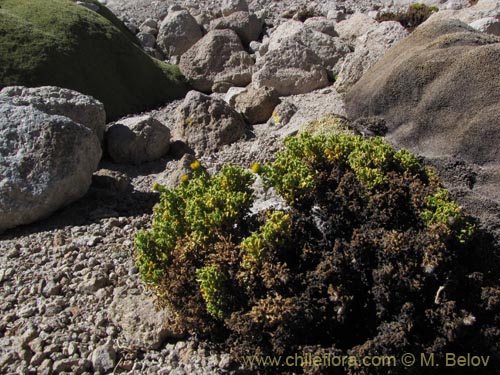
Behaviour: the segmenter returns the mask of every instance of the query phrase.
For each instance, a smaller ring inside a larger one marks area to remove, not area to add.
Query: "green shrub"
[[[162,198],[155,208],[152,229],[140,233],[136,238],[137,262],[144,280],[156,290],[161,300],[176,313],[175,324],[185,331],[225,343],[236,358],[246,355],[291,355],[309,353],[320,356],[327,354],[356,356],[432,352],[440,362],[445,352],[464,353],[471,351],[494,356],[499,354],[500,290],[498,283],[498,257],[489,251],[472,222],[449,197],[432,170],[426,169],[406,150],[395,150],[379,138],[367,139],[346,134],[313,136],[306,133],[286,140],[286,149],[277,154],[274,162],[251,168],[285,199],[289,208],[250,214],[253,175],[239,167],[224,167],[219,175],[210,176],[196,163],[191,179],[175,189],[158,188]],[[319,368],[303,364],[302,368],[259,368],[262,373],[296,372],[365,374],[365,367]],[[370,374],[386,374],[387,368],[370,368]],[[393,373],[404,373],[399,362]],[[483,367],[478,373],[487,373]]]
[[[239,168],[228,166],[224,167],[219,175],[211,177],[200,166],[197,160],[191,166],[193,173],[192,179],[185,182],[177,189],[170,190],[158,185],[154,186],[161,194],[160,202],[154,207],[153,227],[152,231],[142,231],[137,235],[135,240],[138,251],[137,263],[145,281],[149,283],[158,283],[161,279],[180,240],[187,238],[193,243],[200,246],[208,246],[217,241],[219,235],[231,232],[231,228],[238,223],[242,224],[252,203],[252,197],[249,185],[252,180],[253,176]]]
[[[94,97],[104,103],[108,120],[113,120],[127,114],[140,112],[184,96],[189,88],[177,67],[166,64],[152,58],[143,51],[134,35],[104,6],[95,0],[87,0],[100,7],[97,13],[68,0],[2,0],[0,10],[0,86],[22,85],[31,87],[49,85],[72,89]]]
[[[411,31],[424,22],[428,19],[431,15],[439,10],[436,6],[428,6],[424,4],[419,3],[415,3],[410,5],[406,12],[392,13],[394,12],[387,12],[379,14],[376,19],[378,22],[391,21],[395,21],[400,22],[402,26]]]
[[[224,313],[226,308],[224,299],[226,294],[224,290],[225,279],[224,275],[217,267],[211,266],[206,266],[196,270],[196,274],[198,278],[197,280],[200,284],[200,291],[206,303],[206,309],[209,314],[216,318],[220,319],[224,317]]]

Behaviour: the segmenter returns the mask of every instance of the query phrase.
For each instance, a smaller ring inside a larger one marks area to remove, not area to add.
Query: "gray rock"
[[[201,29],[207,30],[209,27],[210,22],[213,18],[213,15],[208,12],[204,11],[201,11],[200,13],[195,16],[194,16],[197,23],[203,28]]]
[[[141,43],[142,46],[145,47],[149,48],[153,48],[156,43],[156,38],[150,33],[146,33],[148,32],[140,31],[136,36]]]
[[[194,89],[204,92],[216,91],[226,91],[232,86],[245,86],[251,81],[254,62],[250,56],[244,49],[239,38],[233,30],[212,30],[194,45],[181,57],[179,66],[182,72],[190,82]]]
[[[177,161],[177,164],[173,171],[170,172],[163,180],[159,181],[162,185],[173,188],[179,186],[184,178],[186,178],[182,176],[187,176],[187,179],[191,177],[193,170],[189,167],[197,159],[193,155],[185,154],[181,159]]]
[[[52,374],[52,360],[49,358],[46,359],[45,358],[37,369],[37,373],[41,375],[48,375]]]
[[[47,216],[56,210],[82,197],[90,186],[92,174],[96,169],[101,156],[100,142],[94,132],[66,117],[46,114],[31,106],[14,106],[6,102],[0,102],[0,231],[23,224],[27,224]]]
[[[221,29],[232,29],[239,36],[243,44],[247,46],[253,41],[257,40],[262,32],[262,22],[255,14],[247,12],[240,11],[231,14],[229,16],[216,19],[210,22],[210,30]]]
[[[230,368],[231,364],[232,366],[233,361],[230,354],[226,353],[225,353],[220,356],[219,364],[218,362],[218,367],[225,370]]]
[[[94,293],[100,289],[105,287],[110,284],[109,278],[105,274],[99,273],[89,274],[85,280],[80,284],[79,289],[81,291],[89,294]]]
[[[363,74],[377,62],[386,53],[388,49],[407,36],[408,32],[404,28],[399,22],[391,21],[380,23],[376,28],[372,29],[365,34],[358,38],[355,51],[346,57],[342,65],[336,80],[334,86],[338,91],[344,91],[361,78]]]
[[[40,352],[39,353],[35,353],[31,359],[30,364],[31,366],[35,367],[39,367],[43,362],[46,358],[46,356],[44,353]]]
[[[236,12],[237,12],[241,11],[248,12],[249,8],[246,0],[223,0],[222,4],[221,9],[223,16],[228,16]]]
[[[15,363],[19,360],[18,353],[12,352],[5,352],[7,353],[2,353],[0,356],[0,364],[1,368],[4,368]]]
[[[242,93],[248,90],[247,89],[246,87],[231,87],[227,92],[224,97],[224,101],[230,105],[230,106],[234,107],[234,103],[237,96]]]
[[[337,64],[346,55],[351,52],[349,45],[338,37],[333,37],[317,30],[311,25],[304,24],[300,22],[291,20],[282,24],[275,30],[266,44],[268,52],[278,49],[286,48],[285,43],[296,43],[308,48],[318,57],[320,65],[324,67],[328,72],[331,80],[340,68]],[[265,60],[267,55],[263,56]]]
[[[362,13],[356,13],[347,19],[336,24],[335,29],[339,36],[344,39],[350,42],[355,42],[358,37],[366,33],[370,30],[376,27],[379,24],[375,20],[366,14]]]
[[[78,344],[74,342],[70,342],[68,345],[68,349],[67,349],[69,357],[76,353],[78,352]]]
[[[146,28],[157,29],[158,29],[158,25],[157,21],[151,18],[147,18],[140,26],[139,29],[142,30]]]
[[[156,119],[147,115],[127,118],[118,121],[109,127],[106,134],[107,144],[107,150],[112,159],[118,163],[127,163],[140,164],[146,162],[155,160],[163,156],[168,152],[170,143],[170,130]]]
[[[500,36],[500,21],[498,18],[492,17],[486,17],[473,22],[468,25],[479,31],[498,36]]]
[[[134,35],[138,33],[139,32],[139,28],[132,22],[128,21],[124,21],[124,24]]]
[[[321,15],[317,11],[317,4],[313,3],[307,4],[309,2],[304,2],[301,4],[295,4],[289,7],[287,7],[285,11],[281,13],[281,18],[292,19],[298,21],[303,22],[307,19],[313,17]]]
[[[480,0],[475,5],[456,10],[446,7],[449,9],[443,9],[438,12],[433,13],[426,22],[433,22],[437,20],[447,20],[456,19],[469,24],[477,20],[488,17],[497,17],[499,11],[498,0]]]
[[[302,22],[290,20],[290,21],[285,22],[275,29],[267,40],[263,41],[263,46],[266,51],[271,50],[278,49],[285,40],[292,39],[296,41],[300,39],[300,35],[305,29],[304,25]],[[299,37],[296,36],[299,35]]]
[[[246,91],[241,93],[234,98],[234,108],[241,113],[249,124],[258,124],[265,123],[271,116],[275,107],[281,102],[277,93],[273,88],[265,87],[257,88],[250,86]]]
[[[304,21],[304,25],[313,29],[314,30],[321,32],[332,37],[337,37],[338,33],[335,30],[335,21],[331,19],[324,17],[312,17]]]
[[[195,19],[187,10],[183,10],[170,13],[161,23],[157,39],[157,44],[163,51],[168,58],[175,56],[181,56],[192,46],[203,37],[203,32]]]
[[[255,53],[259,52],[260,48],[262,45],[262,43],[261,42],[253,41],[249,43],[249,50],[254,53]]]
[[[273,126],[280,128],[288,124],[293,116],[294,116],[298,109],[295,105],[289,102],[282,102],[273,110],[272,117],[268,120],[268,125]]]
[[[107,344],[97,347],[92,353],[92,358],[91,358],[93,369],[101,374],[106,373],[114,368],[116,361],[116,352],[111,344],[107,342]]]
[[[381,136],[385,136],[388,130],[385,119],[381,117],[374,116],[374,117],[363,118],[359,118],[355,121],[351,123],[352,128],[354,129],[356,133],[360,134],[367,138],[370,137]]]
[[[457,10],[458,10],[462,9],[471,5],[471,4],[470,0],[448,0],[446,3],[446,9]]]
[[[157,350],[168,337],[179,337],[180,333],[172,330],[168,325],[172,318],[171,313],[164,309],[158,310],[152,297],[142,294],[132,294],[124,288],[120,287],[115,290],[113,301],[109,307],[109,315],[115,325],[121,328],[121,333],[128,344],[140,350]]]
[[[39,333],[36,329],[36,334],[34,338],[27,344],[30,349],[35,353],[43,353],[43,341],[40,337]]]
[[[190,91],[186,96],[185,101],[177,108],[177,123],[174,132],[174,138],[182,140],[191,148],[199,154],[216,151],[222,146],[235,142],[245,134],[246,126],[242,116],[227,104],[224,100],[211,97],[195,91]]]
[[[346,16],[344,12],[344,11],[336,9],[332,9],[327,12],[327,19],[330,19],[335,21],[338,22],[345,20]]]
[[[53,364],[52,369],[53,373],[58,374],[62,372],[75,372],[75,370],[78,365],[78,361],[77,359],[67,358],[63,358],[65,359],[56,360]]]
[[[53,344],[48,344],[44,349],[43,353],[47,356],[51,356],[61,351],[61,349],[59,345]]]
[[[168,9],[168,13],[174,13],[172,12],[182,11],[183,9],[184,8],[180,5],[178,4],[175,4],[171,5]]]
[[[92,178],[92,182],[93,186],[102,189],[108,190],[114,192],[129,192],[133,190],[133,186],[131,184],[131,179],[127,175],[122,173],[118,171],[106,169],[100,169],[99,171],[95,172]]]
[[[257,69],[252,78],[253,83],[258,87],[268,86],[276,89],[279,95],[285,96],[306,93],[327,86],[329,82],[327,72],[317,55],[311,50],[300,43],[292,41],[286,41],[278,48],[268,52],[262,60],[257,63]]]
[[[155,37],[155,41],[158,34],[158,29],[156,28],[152,28],[148,26],[143,26],[138,34],[142,33],[149,34]]]
[[[38,333],[37,329],[33,326],[31,325],[27,327],[26,326],[25,330],[20,338],[19,343],[19,347],[22,348],[27,348],[29,343],[37,337]]]
[[[47,297],[54,296],[59,294],[61,290],[61,287],[58,283],[53,280],[49,280],[44,287],[42,291],[43,295]]]
[[[102,141],[106,122],[106,114],[102,103],[90,96],[68,89],[51,86],[46,86],[31,88],[20,86],[12,86],[3,88],[0,92],[0,101],[7,101],[14,105],[31,105],[41,111],[51,115],[58,115],[65,116],[77,123],[82,125],[94,131],[98,138]]]

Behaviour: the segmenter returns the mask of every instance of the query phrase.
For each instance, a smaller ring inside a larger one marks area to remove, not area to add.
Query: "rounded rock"
[[[108,128],[107,134],[107,150],[113,160],[118,163],[132,163],[137,165],[146,162],[156,160],[163,156],[168,152],[170,144],[170,129],[152,117],[146,116],[133,117],[120,120]]]

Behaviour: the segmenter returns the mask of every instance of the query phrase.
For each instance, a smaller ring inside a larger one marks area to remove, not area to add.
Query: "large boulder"
[[[196,90],[204,92],[217,91],[226,91],[232,86],[246,86],[251,80],[252,71],[254,63],[249,54],[245,51],[239,38],[235,32],[231,30],[213,30],[208,33],[188,50],[181,58],[180,63],[180,68],[182,72],[189,80],[192,85]]]
[[[94,98],[72,90],[49,86],[33,88],[29,88],[21,86],[12,86],[4,88],[0,92],[0,100],[7,100],[16,105],[31,105],[40,110],[48,114],[65,116],[78,123],[92,130],[96,134],[100,141],[102,141],[106,122],[106,115],[103,104]]]
[[[203,37],[203,32],[195,19],[187,10],[183,10],[169,13],[160,25],[159,33],[157,39],[157,43],[166,55],[167,57],[180,56],[199,40]]]
[[[157,160],[168,152],[170,144],[170,129],[151,116],[145,115],[121,119],[109,127],[106,134],[107,146],[107,150],[112,159],[118,163],[130,163],[138,165],[145,162]]]
[[[339,91],[344,91],[361,78],[363,74],[379,60],[387,51],[391,47],[409,34],[406,30],[399,22],[391,21],[380,23],[376,28],[372,29],[357,39],[355,51],[347,56],[343,62],[339,73],[335,82],[335,88]]]
[[[302,45],[306,48],[310,49],[318,58],[321,65],[326,69],[331,79],[335,76],[340,68],[338,65],[339,61],[351,51],[348,44],[338,37],[333,37],[325,33],[316,30],[314,25],[307,24],[297,21],[292,20],[284,23],[277,28],[271,35],[268,41],[262,48],[267,49],[268,53],[274,50],[279,50],[286,48],[285,43],[296,43]],[[265,54],[264,59],[267,59]]]
[[[238,140],[245,134],[246,126],[242,116],[232,108],[223,100],[206,95],[196,91],[190,91],[187,95],[183,103],[177,108],[177,123],[173,133],[173,138],[184,142],[199,155],[204,153],[217,151],[224,145],[230,144]]]
[[[366,33],[372,29],[377,26],[377,22],[372,18],[366,14],[362,13],[356,13],[347,19],[340,22],[335,25],[335,29],[339,36],[344,39],[353,43],[355,43],[356,39],[362,35]]]
[[[313,51],[302,44],[298,42],[287,40],[281,44],[279,48],[268,51],[264,58],[258,61],[255,72],[252,78],[253,84],[257,87],[262,87],[266,86],[274,88],[279,95],[283,96],[307,93],[316,89],[324,87],[329,84],[327,71],[323,66],[321,61]]]
[[[102,153],[99,140],[93,131],[63,116],[47,114],[31,106],[17,106],[4,100],[0,102],[0,231],[20,225],[27,224],[47,216],[56,210],[82,197],[87,191],[91,183],[92,175],[96,169]]]
[[[498,120],[500,116],[500,80],[495,78],[500,76],[500,39],[491,35],[479,33],[459,20],[429,22],[419,27],[408,37],[393,48],[353,86],[346,96],[346,109],[349,116],[354,119],[362,117],[379,116],[385,118],[389,130],[388,138],[397,144],[429,158],[453,157],[482,166],[493,165],[498,167],[500,160],[500,128]]]
[[[267,40],[263,44],[263,48],[266,50],[272,50],[280,48],[281,44],[286,40],[292,39],[296,41],[300,38],[301,33],[304,31],[305,27],[302,22],[293,20],[288,21],[283,23],[275,29]]]
[[[67,0],[5,0],[1,3],[0,26],[0,86],[22,85],[31,87],[49,85],[72,89],[94,97],[104,104],[108,120],[112,120],[128,114],[140,112],[184,95],[188,88],[177,68],[153,59],[142,50],[137,39],[109,10],[96,0],[87,0],[98,8],[97,12]]]
[[[255,14],[247,12],[236,12],[226,17],[217,18],[210,23],[210,30],[219,29],[230,29],[236,32],[244,45],[248,46],[251,41],[256,41],[262,32],[263,22]]]

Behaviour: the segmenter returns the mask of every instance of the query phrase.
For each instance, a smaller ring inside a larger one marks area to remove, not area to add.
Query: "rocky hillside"
[[[249,371],[224,339],[186,333],[177,323],[174,310],[166,308],[141,278],[134,239],[139,230],[150,228],[154,206],[161,198],[154,184],[173,188],[190,179],[197,161],[212,175],[231,163],[247,169],[274,160],[286,137],[307,132],[317,134],[358,134],[369,140],[379,135],[397,149],[404,147],[415,153],[421,165],[434,167],[459,209],[473,215],[484,252],[475,272],[455,264],[452,271],[464,278],[448,280],[426,300],[446,303],[428,319],[445,323],[432,347],[443,348],[443,342],[471,327],[488,339],[492,365],[475,369],[482,374],[496,374],[499,361],[500,288],[497,264],[500,241],[499,95],[500,4],[492,0],[427,0],[416,6],[409,1],[221,0],[217,1],[71,0],[23,1],[5,0],[0,2],[0,374],[216,374],[283,373],[272,367]],[[356,351],[372,350],[378,341],[388,345],[379,350],[398,352],[401,322],[416,324],[418,314],[407,307],[378,328]],[[267,209],[289,210],[289,204],[259,179],[251,186],[256,195],[250,212],[256,216]],[[487,312],[477,318],[453,305],[469,299]],[[413,286],[432,276],[411,276]],[[327,350],[313,340],[307,344],[316,351]],[[248,326],[232,327],[233,331],[252,332]],[[416,374],[428,374],[427,368],[412,367]],[[313,369],[292,369],[296,373],[315,373]],[[342,373],[368,373],[345,367]],[[465,295],[470,290],[481,290],[481,296]],[[468,374],[470,369],[453,368],[456,373]],[[312,218],[318,207],[310,207]]]

